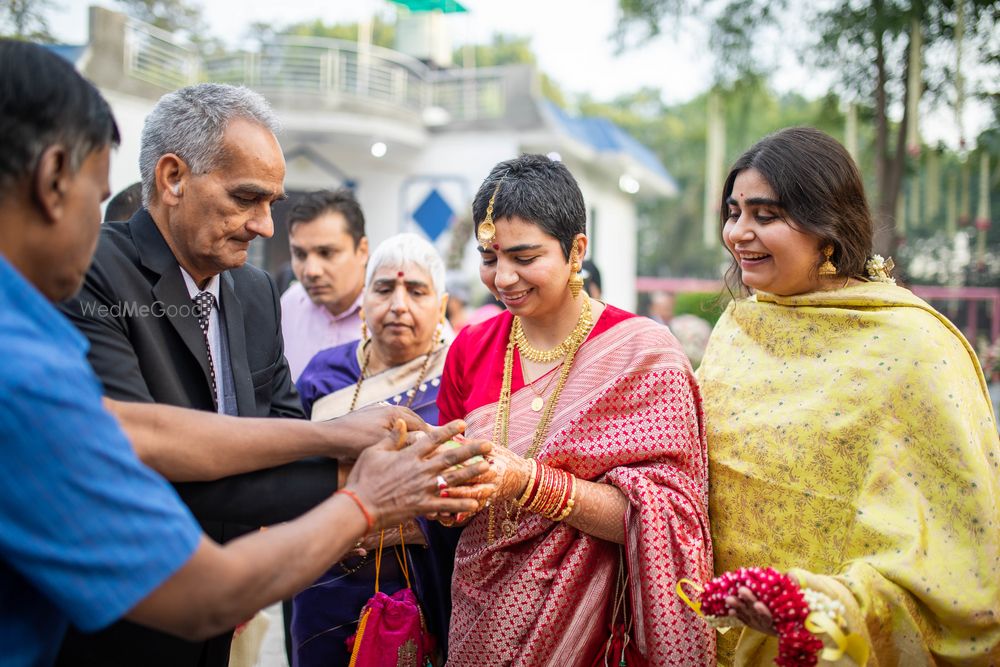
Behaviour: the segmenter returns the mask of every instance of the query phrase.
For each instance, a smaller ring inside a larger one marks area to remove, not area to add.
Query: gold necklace
[[[577,327],[574,331],[581,330],[582,334],[574,337],[574,345],[568,349],[560,369],[559,378],[537,426],[531,444],[524,456],[529,459],[536,455],[542,444],[553,415],[555,406],[564,387],[577,352],[592,327],[592,313],[589,298],[585,297],[584,306]],[[514,349],[516,345],[512,326],[505,355],[503,378],[493,433],[493,442],[499,446],[507,447]],[[506,514],[501,526],[504,537],[511,537],[516,530],[520,515],[520,508],[516,503],[506,502]],[[487,531],[487,542],[492,543],[495,538],[495,505],[490,504]],[[580,322],[586,322],[586,328],[581,328]]]
[[[529,381],[522,357],[522,374],[527,385],[535,396],[531,403],[530,407],[533,412],[539,412],[544,405],[544,397],[552,383],[553,379],[559,374],[549,371],[550,377],[546,382],[541,392],[535,390],[535,384],[538,380],[533,381]]]
[[[592,325],[590,298],[584,298],[583,306],[576,326],[564,340],[550,350],[540,350],[532,346],[527,339],[522,328],[520,317],[515,316],[511,331],[511,336],[523,357],[535,363],[551,363],[565,357],[571,349],[577,348],[584,338]]]
[[[363,360],[350,407],[349,412],[353,412],[355,410],[362,384],[365,377],[370,359],[371,351],[368,345],[372,339],[368,339],[362,343],[364,354]],[[417,380],[412,389],[407,392],[408,400],[404,407],[410,407],[414,400],[418,389],[423,382],[429,369],[430,364],[436,341],[432,339],[430,350],[427,352]]]

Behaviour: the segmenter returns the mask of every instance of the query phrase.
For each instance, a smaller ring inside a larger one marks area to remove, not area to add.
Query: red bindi
[[[404,272],[400,271],[398,272],[397,273],[397,277],[401,278],[404,277]]]
[[[498,245],[500,244],[493,244],[492,247],[494,250],[498,250],[500,246]]]

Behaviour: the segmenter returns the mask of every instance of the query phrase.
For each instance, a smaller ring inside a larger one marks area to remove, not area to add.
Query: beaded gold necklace
[[[592,310],[589,298],[585,297],[576,328],[559,346],[565,346],[565,353],[557,382],[534,433],[531,445],[525,454],[525,458],[533,458],[542,445],[553,415],[555,406],[565,385],[576,354],[579,348],[586,339],[593,325]],[[493,441],[497,446],[507,447],[514,349],[516,346],[523,356],[532,360],[520,345],[515,335],[515,328],[520,331],[520,320],[515,316],[506,350],[502,384],[493,431]],[[501,530],[505,538],[512,536],[516,530],[520,515],[520,507],[515,503],[507,501],[505,517],[501,524]],[[495,538],[495,506],[491,505],[489,509],[487,532],[487,542],[492,543]]]
[[[429,368],[437,340],[440,337],[436,334],[426,355],[415,385],[411,389],[407,391],[408,400],[404,407],[411,407],[418,389],[425,378]],[[371,350],[368,344],[370,339],[362,343],[364,355],[349,412],[353,412],[355,410],[362,384],[367,372],[368,365],[370,360]]]
[[[592,323],[590,317],[591,311],[589,299],[585,299],[581,315],[576,326],[564,340],[550,350],[540,350],[531,345],[525,336],[519,317],[515,317],[511,331],[511,337],[523,357],[535,363],[551,363],[565,357],[571,349],[575,349],[585,337]],[[584,317],[583,311],[587,311],[587,318]]]

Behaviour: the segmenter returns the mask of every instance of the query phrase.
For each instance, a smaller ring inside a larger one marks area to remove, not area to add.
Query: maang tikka
[[[489,201],[484,219],[479,225],[477,229],[477,239],[484,250],[488,249],[495,239],[496,229],[493,219],[493,211],[496,197],[503,181],[501,177],[494,190]]]

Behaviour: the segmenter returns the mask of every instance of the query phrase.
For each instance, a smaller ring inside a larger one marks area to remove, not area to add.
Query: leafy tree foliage
[[[637,31],[639,42],[659,33],[665,25],[674,26],[697,15],[710,23],[712,38],[709,46],[716,55],[716,85],[731,85],[746,77],[768,76],[775,64],[761,61],[759,45],[768,32],[812,29],[814,37],[800,55],[807,62],[837,71],[841,95],[864,106],[874,128],[871,151],[876,216],[879,222],[875,249],[887,255],[894,252],[901,238],[893,212],[908,169],[912,168],[904,141],[911,121],[906,101],[910,86],[908,55],[918,29],[922,38],[925,64],[922,84],[928,91],[927,104],[953,102],[957,98],[954,50],[961,1],[966,78],[972,71],[980,74],[967,80],[971,87],[981,86],[986,95],[996,96],[1000,70],[1000,41],[997,36],[1000,0],[843,0],[811,8],[796,3],[794,17],[786,0],[726,0],[722,3],[690,0],[619,0],[620,16],[617,37],[622,48],[628,48]],[[890,120],[893,113],[901,117],[897,123]]]
[[[0,5],[0,36],[39,42],[52,42],[53,40],[45,14],[53,8],[53,0],[7,0]]]

